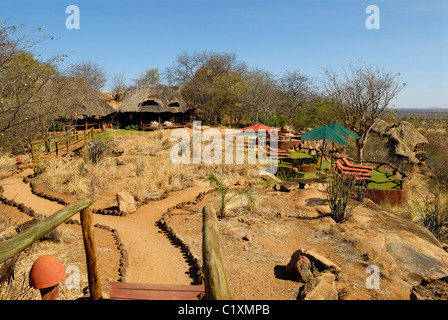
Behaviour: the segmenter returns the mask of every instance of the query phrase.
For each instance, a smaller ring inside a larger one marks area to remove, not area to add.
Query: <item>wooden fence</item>
[[[65,132],[61,137],[57,138],[49,138],[41,140],[31,142],[30,145],[32,157],[33,160],[36,160],[36,156],[35,147],[37,146],[44,145],[44,153],[49,153],[54,152],[56,156],[70,151],[70,146],[75,144],[84,139],[84,145],[86,145],[88,140],[94,140],[94,133],[95,131],[93,127],[92,129],[83,131],[78,131],[75,129],[71,129]]]
[[[98,300],[102,298],[101,286],[100,283],[96,255],[96,248],[93,229],[94,225],[92,219],[92,212],[91,205],[95,200],[93,196],[89,198],[75,202],[49,216],[37,224],[29,228],[12,238],[7,240],[0,245],[0,264],[19,253],[31,245],[43,236],[57,227],[65,221],[80,211],[81,224],[87,264],[88,278],[91,299]]]

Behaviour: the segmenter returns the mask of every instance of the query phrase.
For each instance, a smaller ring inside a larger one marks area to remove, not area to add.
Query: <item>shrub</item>
[[[214,173],[209,173],[206,179],[219,195],[220,201],[218,218],[224,218],[226,215],[226,208],[228,201],[229,201],[236,196],[246,197],[249,202],[250,210],[251,212],[256,208],[257,200],[253,192],[248,189],[241,190],[233,194],[232,196],[228,197],[230,187],[224,179],[220,179],[216,177]]]
[[[137,125],[129,125],[125,127],[125,130],[135,130],[133,131],[139,130],[139,126]]]
[[[354,189],[355,181],[355,175],[332,174],[329,178],[327,190],[327,195],[331,212],[331,216],[336,223],[341,223],[345,221],[351,217],[347,209],[348,200],[351,194]]]
[[[90,142],[89,146],[85,149],[85,155],[88,161],[89,160],[95,164],[99,162],[108,156],[112,155],[115,149],[116,150],[117,149],[117,145],[115,141],[112,139],[103,139],[101,140],[95,140],[91,142]]]
[[[414,203],[419,211],[422,219],[422,224],[436,236],[440,239],[445,238],[447,234],[448,220],[448,206],[446,202],[443,204],[440,198],[440,193],[436,192],[434,195],[434,200],[430,201],[428,196],[424,201],[423,204]]]

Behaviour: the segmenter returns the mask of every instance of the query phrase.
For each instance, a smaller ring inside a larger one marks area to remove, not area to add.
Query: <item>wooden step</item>
[[[109,282],[105,293],[106,299],[113,300],[199,300],[204,296],[205,292],[204,285],[179,285],[157,284],[128,283],[122,282]]]

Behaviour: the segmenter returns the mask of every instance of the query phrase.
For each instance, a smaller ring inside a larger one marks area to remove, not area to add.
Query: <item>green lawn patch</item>
[[[379,182],[394,180],[398,179],[398,178],[386,170],[376,169],[368,171],[371,175],[371,180]],[[369,183],[368,186],[369,189],[400,189],[400,182],[392,182],[388,183],[380,184],[373,183]]]

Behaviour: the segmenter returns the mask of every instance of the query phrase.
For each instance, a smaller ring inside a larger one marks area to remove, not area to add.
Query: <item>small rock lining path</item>
[[[128,260],[129,264],[126,281],[131,282],[161,284],[190,284],[195,280],[189,275],[190,267],[186,258],[178,247],[174,245],[158,226],[157,222],[168,209],[181,202],[194,201],[199,192],[207,192],[210,188],[208,182],[196,181],[195,186],[179,191],[171,192],[169,197],[158,201],[152,201],[140,207],[136,212],[123,216],[114,216],[94,214],[93,220],[95,224],[101,224],[117,230],[124,246],[128,253]],[[32,173],[30,169],[1,180],[0,184],[3,188],[3,197],[25,205],[34,209],[37,214],[48,216],[65,206],[40,197],[32,193],[29,184],[24,183],[23,179]],[[79,213],[72,218],[79,220]]]

